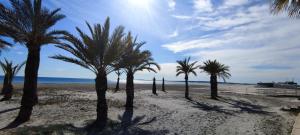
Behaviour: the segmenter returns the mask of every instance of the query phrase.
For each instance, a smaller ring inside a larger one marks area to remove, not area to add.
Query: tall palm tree
[[[60,55],[53,56],[52,58],[75,64],[76,64],[90,70],[96,75],[95,82],[95,87],[97,95],[97,118],[94,124],[96,126],[105,127],[107,120],[107,113],[108,109],[106,100],[107,82],[107,75],[114,71],[114,66],[120,57],[122,48],[122,40],[124,27],[120,26],[116,28],[110,37],[109,31],[110,25],[110,20],[111,19],[107,18],[104,25],[96,24],[93,28],[87,22],[87,25],[90,31],[90,35],[84,33],[78,28],[76,28],[81,38],[74,37],[76,36],[69,34],[67,34],[62,38],[68,42],[56,46],[72,54],[75,57],[71,57]]]
[[[62,20],[66,16],[59,14],[60,8],[52,11],[46,8],[42,7],[42,0],[10,0],[10,6],[5,7],[5,6],[1,4],[0,13],[0,29],[4,35],[11,38],[16,42],[24,45],[28,48],[28,53],[25,70],[25,75],[23,93],[20,111],[17,117],[13,123],[22,123],[28,121],[30,118],[33,106],[37,104],[38,100],[37,91],[37,82],[38,72],[40,61],[40,50],[43,45],[52,44],[56,44],[60,41],[58,39],[61,34],[65,33],[65,31],[55,30],[51,29],[58,21]]]
[[[178,75],[183,74],[185,75],[185,87],[186,85],[185,94],[185,98],[188,99],[189,99],[189,87],[188,82],[189,74],[191,73],[195,75],[196,76],[197,76],[197,72],[196,74],[195,70],[200,67],[196,65],[197,61],[190,63],[190,57],[189,57],[182,60],[177,61],[178,64],[176,72],[177,72],[176,76],[180,76]]]
[[[217,99],[218,95],[217,78],[219,77],[223,79],[225,82],[225,79],[227,79],[231,77],[231,74],[229,72],[229,66],[222,64],[215,60],[213,61],[209,60],[203,63],[205,64],[199,68],[210,75],[211,94],[211,96],[212,99]]]
[[[0,65],[4,73],[4,79],[3,86],[1,94],[4,94],[4,98],[1,100],[7,100],[11,99],[13,87],[12,83],[13,79],[15,76],[25,64],[25,62],[24,62],[20,64],[14,65],[12,61],[10,63],[6,58],[4,61],[0,61]]]
[[[289,16],[292,17],[300,17],[300,1],[298,0],[273,0],[271,7],[271,12],[275,14],[276,14],[283,11],[287,11]]]
[[[155,67],[159,70],[160,70],[160,66],[156,63],[155,63],[153,58],[151,52],[147,50],[142,51],[140,48],[146,43],[144,42],[137,42],[137,38],[133,38],[130,32],[127,35],[124,40],[125,44],[125,50],[120,62],[121,67],[124,69],[127,75],[126,82],[126,97],[127,95],[126,102],[126,109],[130,109],[133,107],[134,93],[134,74],[139,71],[147,70],[150,72],[157,72],[155,68],[153,67]]]

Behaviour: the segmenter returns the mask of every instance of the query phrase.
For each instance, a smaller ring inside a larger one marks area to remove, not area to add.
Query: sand
[[[152,85],[136,85],[134,108],[133,112],[124,112],[125,96],[124,90],[118,92],[108,91],[107,96],[109,108],[108,116],[110,120],[106,130],[97,134],[141,134],[194,135],[201,134],[218,135],[251,135],[255,134],[260,135],[287,135],[291,133],[296,115],[295,113],[286,112],[281,110],[282,107],[299,105],[299,100],[293,97],[267,96],[265,91],[252,85],[220,85],[219,100],[213,100],[209,98],[209,90],[208,86],[195,85],[191,87],[191,101],[184,98],[184,85],[166,85],[167,93],[158,90],[158,96],[152,94],[150,90]],[[96,116],[96,101],[97,97],[92,85],[67,84],[53,85],[45,84],[39,86],[39,104],[34,108],[31,120],[15,129],[5,130],[0,131],[0,134],[10,134],[14,135],[19,134],[71,134],[88,134],[84,127],[93,121]],[[0,128],[3,128],[13,120],[17,114],[21,95],[21,91],[16,89],[15,95],[11,101],[0,102]],[[127,118],[132,121],[126,121],[127,129],[122,128],[122,124]],[[120,85],[123,90],[124,85]],[[16,86],[20,90],[21,86]],[[290,91],[286,93],[294,93]]]

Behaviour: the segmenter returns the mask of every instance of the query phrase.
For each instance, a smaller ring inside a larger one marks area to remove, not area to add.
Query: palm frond
[[[50,29],[59,21],[66,17],[58,12],[61,10],[59,9],[50,10],[42,6],[42,0],[10,0],[10,5],[5,6],[1,4],[0,13],[0,28],[1,30],[0,35],[11,38],[16,42],[26,45],[28,47],[37,47],[48,44],[56,44],[60,41],[58,40],[59,36],[63,31],[57,30],[50,31]]]
[[[196,71],[195,73],[196,68],[197,70],[199,66],[195,65],[197,64],[197,61],[190,63],[190,59],[192,58],[188,57],[189,58],[185,58],[184,60],[178,60],[177,62],[178,66],[176,68],[176,72],[180,73],[175,76],[179,76],[178,75],[183,73],[188,75],[188,74],[192,73],[193,75],[197,76]]]
[[[116,28],[111,36],[109,34],[110,22],[109,18],[107,18],[104,25],[96,24],[92,27],[87,21],[86,24],[89,29],[90,33],[88,34],[83,32],[80,28],[76,27],[77,33],[78,31],[79,37],[77,37],[69,33],[60,33],[64,35],[61,39],[67,41],[56,46],[70,53],[74,56],[70,57],[59,55],[53,56],[52,58],[61,60],[67,62],[73,63],[79,65],[92,71],[96,74],[100,73],[100,72],[104,71],[108,74],[114,71],[114,67],[119,60],[122,53],[122,47],[123,43],[122,42],[124,27],[120,26]]]
[[[271,11],[273,14],[277,14],[281,12],[287,12],[290,17],[296,17],[296,18],[300,17],[300,1],[298,0],[273,0],[272,4],[271,5]]]
[[[229,71],[229,66],[227,66],[218,62],[217,60],[212,61],[210,60],[203,62],[204,65],[199,67],[201,68],[199,69],[201,69],[205,72],[211,75],[215,75],[223,79],[225,83],[225,80],[230,78],[231,76],[230,72],[229,74],[230,69]]]
[[[50,57],[51,58],[60,60],[71,63],[78,65],[90,70],[95,73],[97,73],[97,71],[86,63],[86,62],[83,61],[78,59],[64,56],[60,55],[57,55]]]

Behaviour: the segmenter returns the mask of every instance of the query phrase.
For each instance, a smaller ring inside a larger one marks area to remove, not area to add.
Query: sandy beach
[[[107,99],[109,107],[109,111],[108,116],[110,120],[106,129],[98,134],[140,134],[177,135],[193,134],[232,135],[251,135],[255,134],[260,135],[290,135],[296,115],[297,114],[280,110],[282,107],[295,106],[300,103],[296,98],[275,96],[266,96],[260,89],[252,85],[220,85],[220,96],[219,100],[211,100],[209,95],[210,93],[208,86],[196,85],[191,85],[191,100],[184,99],[184,85],[166,85],[167,93],[158,90],[158,96],[151,94],[151,85],[147,85],[137,84],[135,96],[134,109],[132,112],[124,111],[125,98],[124,85],[121,85],[122,90],[118,92],[114,92],[110,89],[107,93]],[[96,95],[93,85],[75,84],[41,84],[39,87],[39,104],[34,108],[31,120],[15,129],[5,130],[0,131],[0,134],[10,135],[37,134],[48,134],[52,135],[61,134],[88,134],[83,128],[96,118]],[[21,93],[20,88],[20,84],[16,88],[14,96],[11,101],[0,102],[0,128],[4,127],[16,117],[20,104]],[[121,126],[127,120],[125,129]],[[157,89],[161,90],[159,84]]]

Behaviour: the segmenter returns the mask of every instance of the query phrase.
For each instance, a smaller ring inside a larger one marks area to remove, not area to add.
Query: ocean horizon
[[[38,83],[41,84],[94,84],[94,79],[82,78],[73,78],[55,77],[38,77]],[[134,83],[139,84],[151,84],[153,83],[152,80],[138,79],[134,80]],[[207,81],[189,81],[189,84],[194,85],[209,85],[209,82]],[[24,81],[24,76],[16,76],[13,81],[13,83],[18,84],[23,83]],[[166,80],[165,79],[165,83],[168,84],[183,84],[186,82],[182,81]],[[232,83],[228,82],[224,84],[243,84],[247,85],[247,83]],[[108,84],[112,84],[116,83],[116,81],[108,80]],[[0,83],[2,83],[4,78],[4,76],[0,76]],[[126,83],[126,80],[120,80],[120,83]],[[162,80],[156,80],[157,84],[160,84]],[[220,83],[222,83],[221,81]]]

